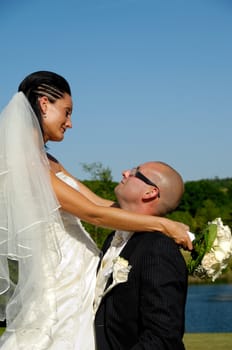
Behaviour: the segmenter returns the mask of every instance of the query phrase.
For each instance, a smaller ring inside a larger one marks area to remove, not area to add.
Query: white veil
[[[12,99],[0,115],[0,320],[6,319],[9,332],[23,328],[36,329],[38,320],[41,327],[41,320],[46,319],[47,315],[51,315],[49,323],[55,322],[56,310],[54,283],[56,267],[60,260],[60,254],[56,238],[55,227],[62,224],[59,212],[59,205],[52,188],[49,173],[49,165],[44,147],[43,139],[38,121],[28,101],[22,92],[18,92]],[[10,277],[9,259],[17,261],[18,267],[18,281],[15,286]],[[43,324],[44,330],[39,329],[36,331],[48,333],[49,325]],[[44,294],[44,290],[51,290],[50,294]],[[44,300],[40,307],[40,300]],[[31,312],[28,314],[29,307]]]

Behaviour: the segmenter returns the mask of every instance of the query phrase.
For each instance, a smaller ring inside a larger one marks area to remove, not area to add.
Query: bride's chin
[[[59,142],[61,142],[64,138],[64,134],[59,134],[61,135],[57,135],[51,138],[50,141]]]

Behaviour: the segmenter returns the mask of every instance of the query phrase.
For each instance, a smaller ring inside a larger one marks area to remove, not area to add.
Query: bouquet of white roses
[[[188,270],[190,275],[197,276],[203,279],[208,278],[212,279],[213,282],[220,276],[222,272],[228,265],[230,259],[232,255],[232,238],[231,231],[229,227],[223,224],[223,223],[220,217],[208,223],[208,224],[201,234],[195,235],[195,239],[193,241],[193,250],[191,253],[191,258],[188,264]]]

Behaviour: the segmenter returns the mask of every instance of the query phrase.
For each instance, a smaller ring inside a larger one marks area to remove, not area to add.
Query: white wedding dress
[[[55,223],[55,230],[61,257],[60,261],[55,271],[55,286],[53,290],[44,290],[44,295],[51,300],[56,306],[56,311],[54,317],[48,313],[44,319],[37,320],[36,329],[21,329],[6,335],[6,341],[1,348],[3,350],[83,350],[94,350],[95,346],[94,342],[93,305],[96,277],[96,271],[99,260],[99,251],[96,245],[89,235],[82,226],[79,219],[61,210],[61,214],[64,230],[60,225]],[[57,176],[71,186],[78,189],[77,183],[71,178],[60,171]],[[34,315],[30,315],[30,303],[28,309],[28,319]],[[37,308],[43,308],[42,304],[38,304]],[[36,309],[34,304],[32,310]],[[43,303],[43,299],[38,302]]]

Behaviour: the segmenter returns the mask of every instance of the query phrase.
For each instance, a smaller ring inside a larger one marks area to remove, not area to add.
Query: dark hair
[[[68,94],[71,96],[71,90],[69,85],[67,81],[61,76],[53,72],[47,71],[37,71],[27,76],[19,85],[18,90],[24,93],[31,105],[38,119],[42,132],[43,132],[41,111],[39,105],[38,98],[42,96],[46,96],[52,104],[58,99],[62,98],[66,92]]]

